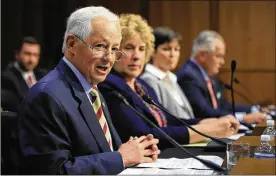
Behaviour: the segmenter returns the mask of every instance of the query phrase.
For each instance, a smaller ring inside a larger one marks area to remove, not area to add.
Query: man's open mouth
[[[96,68],[102,71],[105,71],[109,68],[106,66],[96,66]]]

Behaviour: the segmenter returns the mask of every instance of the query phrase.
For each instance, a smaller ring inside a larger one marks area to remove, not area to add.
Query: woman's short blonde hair
[[[146,62],[148,62],[154,50],[154,45],[155,39],[153,34],[153,30],[151,26],[149,26],[148,22],[143,18],[139,15],[133,14],[121,14],[120,17],[120,23],[122,35],[122,42],[138,34],[145,43],[146,45]]]

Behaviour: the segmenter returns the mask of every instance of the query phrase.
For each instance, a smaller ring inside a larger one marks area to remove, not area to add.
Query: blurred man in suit
[[[1,104],[4,110],[17,111],[19,103],[21,102],[25,94],[28,90],[31,87],[46,74],[46,71],[37,68],[40,56],[40,45],[34,37],[27,36],[23,38],[18,47],[15,55],[16,61],[8,65],[8,66],[2,75],[1,85],[3,90],[1,93],[4,98],[2,104]]]
[[[123,53],[118,51],[122,37],[118,20],[118,16],[103,7],[96,7],[92,6],[79,9],[72,13],[68,19],[62,50],[64,55],[55,69],[48,74],[29,90],[24,99],[21,106],[18,127],[15,133],[15,138],[18,143],[19,148],[18,153],[18,163],[20,174],[83,174],[88,175],[95,174],[99,175],[118,174],[126,167],[145,162],[155,162],[160,151],[157,146],[158,140],[151,135],[147,135],[139,137],[132,137],[123,145],[111,121],[109,111],[104,100],[97,87],[98,83],[103,81],[111,69],[115,61],[120,61],[123,57]]]
[[[233,113],[232,112],[232,107],[230,103],[226,101],[222,94],[217,91],[221,85],[220,86],[219,81],[216,77],[220,69],[225,62],[224,58],[225,56],[226,48],[224,40],[222,36],[218,33],[214,31],[210,31],[206,30],[201,32],[194,41],[191,57],[183,66],[177,73],[178,82],[181,87],[185,93],[195,113],[195,116],[202,117],[218,117]],[[247,123],[247,124],[258,123],[266,119],[265,114],[258,112],[255,106],[251,107],[243,105],[236,105],[235,108],[237,112],[235,115],[239,121]]]

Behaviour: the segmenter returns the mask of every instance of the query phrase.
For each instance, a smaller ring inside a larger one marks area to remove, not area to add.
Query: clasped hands
[[[127,167],[142,163],[149,162],[154,162],[157,160],[159,153],[160,155],[160,151],[157,146],[157,145],[159,143],[159,139],[154,138],[152,134],[148,134],[147,136],[135,137],[131,136],[129,140],[125,143],[120,146],[118,150],[121,153],[124,165],[124,167]]]

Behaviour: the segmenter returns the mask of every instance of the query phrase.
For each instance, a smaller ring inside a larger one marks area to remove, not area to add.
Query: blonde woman
[[[157,97],[153,90],[145,82],[138,78],[143,70],[145,63],[147,63],[154,50],[154,41],[153,30],[141,16],[132,14],[124,14],[120,16],[120,22],[122,34],[122,39],[120,47],[120,51],[125,53],[124,59],[114,64],[113,69],[104,82],[99,84],[99,89],[104,96],[111,114],[111,118],[118,133],[123,141],[127,141],[130,136],[136,136],[150,133],[159,139],[159,148],[173,147],[156,129],[151,126],[139,116],[130,108],[116,98],[113,94],[114,91],[119,93],[126,97],[127,101],[138,111],[150,120],[157,125],[169,135],[181,144],[193,143],[204,139],[203,137],[188,129],[176,120],[164,113],[154,106],[147,103],[141,98],[144,94],[148,95],[156,102],[158,102]],[[231,129],[231,118],[225,118],[218,128],[224,131],[222,136],[216,136],[219,137],[225,137],[225,135],[231,135],[236,129]],[[205,124],[201,124],[192,126],[201,132],[206,133],[210,132],[210,127]],[[188,123],[193,124],[198,123],[198,120],[193,119]]]

